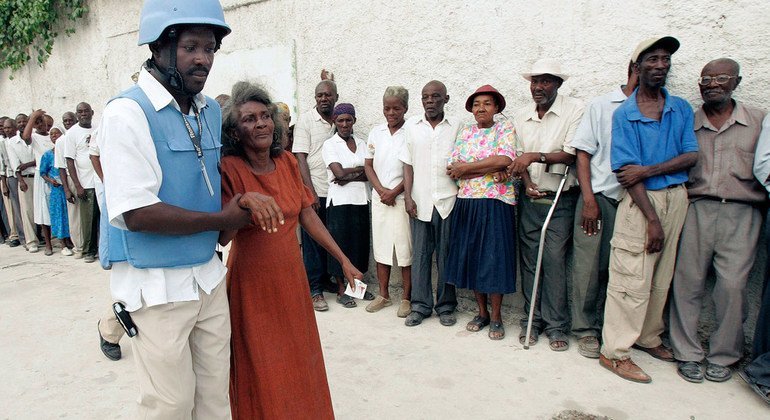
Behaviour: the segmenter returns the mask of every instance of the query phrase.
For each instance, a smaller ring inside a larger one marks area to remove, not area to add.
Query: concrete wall
[[[629,57],[638,41],[656,34],[675,35],[683,46],[674,56],[669,88],[673,93],[685,97],[696,106],[700,104],[696,81],[705,62],[727,55],[742,63],[743,82],[736,92],[736,98],[770,110],[767,87],[770,83],[770,61],[766,60],[770,43],[770,17],[765,0],[659,0],[637,1],[605,0],[544,1],[531,2],[504,0],[480,1],[460,0],[426,1],[391,0],[351,1],[329,0],[225,0],[226,18],[233,30],[218,54],[206,93],[215,96],[244,75],[266,83],[277,99],[291,104],[294,115],[313,106],[313,90],[323,67],[335,72],[341,100],[357,105],[359,119],[357,129],[360,133],[383,121],[380,98],[386,86],[400,84],[412,91],[410,115],[420,114],[419,89],[430,79],[444,80],[451,96],[447,112],[469,118],[462,106],[466,97],[481,84],[492,83],[506,96],[511,110],[530,101],[526,82],[518,75],[540,57],[558,57],[571,76],[559,93],[587,100],[623,82]],[[8,72],[0,73],[0,115],[12,115],[42,107],[57,117],[83,100],[92,103],[98,116],[106,100],[132,83],[130,77],[149,55],[147,48],[136,47],[140,1],[91,0],[91,12],[72,37],[57,39],[53,54],[44,69],[31,64],[8,79]],[[760,269],[755,268],[750,295],[753,303],[757,300]],[[514,307],[521,302],[514,296]],[[759,264],[765,264],[763,252]]]

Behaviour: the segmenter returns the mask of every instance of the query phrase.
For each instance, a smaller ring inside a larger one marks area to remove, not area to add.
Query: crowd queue
[[[372,248],[379,293],[365,293],[369,313],[397,304],[396,315],[413,328],[435,312],[444,327],[456,324],[457,288],[472,290],[479,310],[466,327],[470,332],[487,329],[490,340],[506,337],[501,311],[504,294],[515,293],[518,270],[527,309],[536,294],[530,342],[523,317],[518,338],[522,344],[535,345],[543,334],[551,351],[567,351],[574,336],[580,353],[625,379],[648,384],[652,378],[631,360],[631,347],[677,365],[677,373],[689,382],[726,381],[743,355],[747,280],[754,261],[770,185],[770,116],[731,97],[741,81],[739,63],[723,57],[706,63],[697,82],[704,104],[696,109],[664,88],[679,41],[669,36],[646,39],[631,54],[625,83],[586,104],[558,93],[569,76],[555,59],[540,59],[524,75],[534,100],[504,118],[505,96],[489,84],[477,88],[464,102],[472,124],[443,112],[450,97],[443,82],[431,80],[421,90],[422,113],[406,120],[410,93],[401,86],[386,87],[382,99],[384,121],[365,136],[356,128],[356,106],[338,102],[337,84],[325,75],[314,91],[316,104],[291,125],[287,106],[275,103],[263,87],[240,81],[218,102],[201,94],[216,51],[230,31],[218,0],[195,2],[146,0],[142,11],[138,45],[148,45],[151,53],[132,87],[109,101],[97,130],[90,104],[81,103],[58,124],[42,110],[0,119],[0,181],[4,204],[2,238],[8,245],[51,256],[56,245],[62,254],[110,268],[112,295],[129,313],[139,332],[131,340],[137,365],[140,415],[152,418],[302,418],[334,417],[314,311],[329,310],[323,291],[332,292],[341,307],[354,308],[357,300],[343,292],[366,274]],[[753,361],[739,374],[770,404],[770,294],[765,292],[755,333]],[[698,335],[698,323],[710,269],[717,279],[713,291],[717,324],[705,351]],[[119,359],[122,328],[111,312],[99,320],[100,346],[107,358]],[[389,278],[396,265],[404,282],[401,298],[390,297]],[[214,249],[231,243],[226,269]],[[564,176],[558,165],[570,165],[559,199],[555,200]],[[535,281],[538,253],[542,258],[542,279]],[[435,257],[438,276],[434,290],[431,267]],[[668,324],[671,348],[660,339]],[[571,277],[566,276],[570,247],[573,255]]]

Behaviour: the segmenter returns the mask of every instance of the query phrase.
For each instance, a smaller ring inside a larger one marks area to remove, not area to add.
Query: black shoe
[[[726,366],[715,364],[709,362],[706,367],[705,372],[705,378],[710,381],[717,382],[724,382],[728,380],[732,377],[732,372],[730,368]]]
[[[452,326],[456,324],[457,318],[456,320],[456,315],[452,312],[447,312],[439,315],[439,318],[441,325],[446,326]]]
[[[122,355],[121,349],[119,344],[115,344],[108,342],[102,337],[99,331],[100,346],[101,350],[106,357],[111,360],[116,361],[121,359]],[[97,322],[97,329],[99,325]]]
[[[703,372],[701,367],[701,363],[692,361],[688,361],[686,362],[679,362],[677,372],[682,378],[689,382],[695,383],[699,383],[703,382],[704,378]]]
[[[21,245],[20,241],[18,240],[13,240],[8,243],[9,248],[10,247],[16,247]]]
[[[418,312],[414,311],[413,311],[406,317],[405,321],[405,325],[410,327],[420,325],[422,322],[422,320],[427,317]]]

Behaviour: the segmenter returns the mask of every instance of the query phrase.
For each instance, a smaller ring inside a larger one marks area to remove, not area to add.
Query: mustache
[[[193,68],[192,68],[185,73],[188,75],[194,75],[194,73],[201,72],[205,73],[206,76],[208,76],[210,70],[207,67],[203,66],[198,66]]]

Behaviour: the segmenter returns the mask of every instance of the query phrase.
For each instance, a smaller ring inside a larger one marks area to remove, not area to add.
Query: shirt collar
[[[611,102],[616,103],[620,103],[624,102],[628,98],[623,91],[622,86],[617,86],[611,93],[609,98]]]
[[[452,124],[455,118],[448,116],[445,111],[444,118],[437,126],[444,124]],[[430,123],[425,117],[424,113],[423,113],[421,114],[420,114],[416,122],[419,123],[425,123],[430,125]]]
[[[643,115],[640,110],[636,99],[637,97],[638,88],[636,88],[633,93],[629,96],[627,100],[629,109],[627,113],[627,119],[630,121],[653,121],[653,120]],[[670,96],[666,88],[662,88],[661,91],[665,99],[664,108],[661,117],[668,112],[676,110],[671,106],[670,100]]]
[[[734,108],[730,117],[725,123],[725,128],[726,128],[736,123],[740,124],[744,126],[748,126],[748,120],[745,108],[740,102],[734,100]],[[721,131],[712,125],[707,117],[702,105],[697,110],[695,114],[694,127],[694,131],[702,128],[706,128],[716,132]]]
[[[173,106],[176,110],[181,110],[178,104],[171,94],[163,85],[143,67],[140,72],[137,84],[145,93],[157,112],[169,105]],[[198,93],[192,98],[198,109],[204,109],[207,105],[206,98],[202,93]]]
[[[9,139],[11,141],[17,143],[24,143],[23,139],[22,139],[18,133],[17,134]]]
[[[557,117],[562,114],[563,106],[563,97],[557,93],[557,97],[555,98],[554,102],[548,110],[543,114],[543,118],[550,113],[554,113]],[[535,103],[534,107],[530,108],[532,111],[529,116],[527,120],[541,120],[538,115],[537,106]]]

